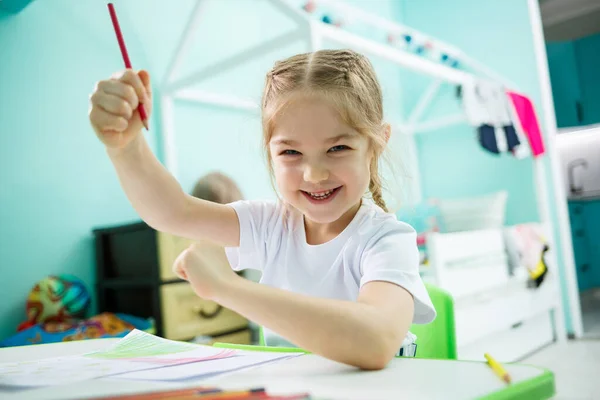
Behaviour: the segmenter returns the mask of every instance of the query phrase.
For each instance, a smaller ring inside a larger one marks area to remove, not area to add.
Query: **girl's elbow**
[[[387,366],[394,356],[393,354],[389,355],[385,354],[377,355],[372,354],[356,363],[356,367],[357,367],[363,370],[374,371],[382,370]]]
[[[357,360],[356,367],[366,370],[381,370],[385,368],[394,357],[398,350],[388,342],[382,338],[375,341],[372,346],[365,347],[359,360]]]
[[[372,371],[376,371],[383,370],[389,363],[393,357],[385,356],[380,356],[376,357],[371,357],[363,362],[356,366],[363,370]]]

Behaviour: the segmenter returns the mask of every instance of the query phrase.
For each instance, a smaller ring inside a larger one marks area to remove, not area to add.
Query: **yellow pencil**
[[[484,355],[488,363],[488,364],[497,375],[507,383],[510,383],[511,381],[510,375],[508,373],[502,366],[500,363],[493,358],[487,353],[484,354]]]

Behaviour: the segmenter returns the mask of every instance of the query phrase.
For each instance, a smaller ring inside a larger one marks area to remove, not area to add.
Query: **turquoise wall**
[[[91,227],[134,220],[136,216],[121,190],[110,163],[88,124],[88,98],[96,80],[108,76],[123,66],[103,1],[76,2],[64,1],[36,1],[17,14],[0,13],[0,88],[0,205],[0,294],[0,339],[15,331],[16,325],[24,319],[26,296],[34,283],[48,274],[70,273],[80,277],[92,291],[94,279],[94,260]],[[131,42],[130,55],[135,62],[146,63],[145,57]],[[150,142],[154,146],[153,136],[149,134]]]
[[[106,78],[124,67],[104,1],[53,0],[33,2],[16,15],[0,11],[0,160],[0,294],[0,339],[12,334],[25,316],[25,297],[35,282],[50,274],[71,273],[82,279],[93,292],[94,274],[93,227],[131,222],[138,219],[121,190],[111,164],[88,124],[88,96],[97,80]],[[248,198],[273,197],[259,147],[260,129],[258,115],[177,102],[175,106],[180,179],[183,188],[190,191],[196,178],[212,169],[224,170],[239,182]],[[290,29],[289,20],[259,3],[231,0],[226,2],[210,2],[203,12],[204,22],[197,31],[196,43],[183,64],[179,74],[184,75],[259,41]],[[115,3],[133,66],[148,68],[156,86],[162,81],[173,51],[194,3],[190,0],[180,0],[176,2],[129,0]],[[200,87],[238,94],[258,100],[266,71],[276,59],[308,48],[298,42],[205,83]],[[394,69],[374,60],[386,91],[386,103],[393,110],[399,79]],[[355,5],[369,8],[381,15],[392,15],[395,11],[393,0],[376,1],[356,0]],[[154,115],[147,137],[153,148],[157,148],[159,124]],[[233,33],[232,25],[241,30],[243,34]]]

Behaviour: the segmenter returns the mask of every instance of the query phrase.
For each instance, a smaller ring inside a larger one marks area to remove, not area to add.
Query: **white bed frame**
[[[185,100],[207,105],[224,107],[234,110],[259,112],[258,104],[250,100],[192,88],[199,82],[295,41],[304,41],[310,51],[321,49],[324,38],[370,56],[376,56],[398,66],[431,76],[433,80],[408,116],[394,124],[407,134],[412,148],[411,167],[414,201],[419,202],[422,198],[415,138],[422,133],[466,122],[464,114],[453,115],[430,121],[422,121],[422,117],[444,83],[464,84],[479,78],[490,79],[516,90],[516,86],[489,68],[466,55],[461,50],[402,25],[349,6],[337,0],[317,0],[316,4],[325,3],[341,15],[396,33],[411,31],[460,60],[461,65],[474,72],[465,72],[390,45],[369,40],[336,27],[317,21],[285,0],[266,0],[276,9],[294,21],[296,29],[185,76],[178,77],[179,67],[191,43],[196,28],[202,19],[202,9],[208,0],[196,0],[195,4],[160,89],[160,104],[162,144],[162,158],[167,168],[177,177],[178,166],[175,142],[174,106],[175,100]],[[495,297],[483,303],[479,302],[470,303],[459,295],[456,304],[459,356],[466,358],[482,358],[482,350],[491,351],[516,333],[525,332],[521,351],[514,351],[515,358],[550,340],[564,340],[566,335],[557,277],[553,272],[537,297],[531,293],[517,290],[508,282],[502,287],[495,289]],[[554,166],[550,178],[546,172],[543,160],[537,158],[534,163],[536,196],[542,222],[548,231],[552,232],[552,220],[549,213],[549,196],[546,184],[547,179],[557,179],[559,173]],[[463,235],[441,235],[431,240],[433,244],[432,256],[435,264],[443,265],[444,261],[435,261],[451,255],[440,249],[451,243],[463,243],[456,246],[456,254],[468,251],[464,244],[478,238],[479,232],[468,232]],[[573,290],[577,299],[577,283],[573,285],[574,273],[568,221],[559,204],[559,219],[565,267],[569,281],[569,299]],[[535,49],[540,48],[539,37],[541,26],[539,20],[539,7],[536,0],[528,0],[534,35],[538,36]],[[570,302],[576,334],[580,332],[579,305]],[[553,251],[548,257],[552,271],[557,272],[558,261]],[[551,137],[556,126],[552,118],[545,117]],[[440,286],[444,287],[444,267],[438,269]],[[549,157],[553,157],[553,137],[548,146]],[[543,88],[548,84],[546,72],[541,83]],[[531,326],[535,327],[537,336],[531,336]],[[548,104],[545,100],[544,111],[547,117]],[[500,358],[503,353],[505,349],[496,353]],[[494,232],[486,232],[490,237],[494,237]],[[549,94],[545,87],[544,97]],[[550,247],[555,248],[551,240]],[[472,296],[486,295],[481,293]]]
[[[454,296],[458,358],[465,359],[483,360],[484,352],[496,353],[505,362],[516,361],[559,338],[561,334],[559,325],[562,311],[555,266],[549,261],[549,273],[539,288],[528,288],[525,267],[517,267],[515,275],[509,275],[508,257],[505,250],[503,229],[489,229],[449,233],[431,233],[426,240],[430,267],[423,267],[431,273],[425,274],[424,279],[445,289]],[[553,256],[547,253],[546,260],[552,260]]]

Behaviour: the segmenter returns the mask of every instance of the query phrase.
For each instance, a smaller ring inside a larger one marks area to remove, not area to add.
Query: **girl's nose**
[[[329,175],[328,169],[321,165],[312,164],[307,164],[304,170],[304,181],[312,183],[319,183],[328,179]]]

